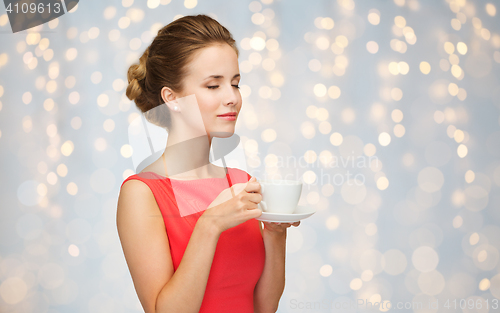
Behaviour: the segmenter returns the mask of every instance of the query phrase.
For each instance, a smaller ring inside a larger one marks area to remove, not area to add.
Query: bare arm
[[[264,230],[260,225],[266,253],[264,269],[254,291],[254,307],[256,313],[266,313],[270,312],[275,313],[278,309],[279,301],[283,293],[285,285],[285,270],[286,248],[286,232],[288,227],[292,226],[298,226],[301,222],[287,223],[282,223],[278,224],[274,223],[264,222],[265,226]]]
[[[125,257],[140,301],[146,313],[167,312],[198,312],[203,299],[210,270],[219,236],[225,230],[261,214],[254,203],[260,201],[260,195],[242,192],[228,201],[206,210],[195,226],[178,269],[174,272],[165,225],[160,211],[153,194],[145,183],[135,180],[130,180],[123,184],[118,201],[117,226]],[[229,190],[225,193],[230,195]]]
[[[199,220],[194,229],[178,269],[163,288],[158,296],[156,304],[156,312],[198,312],[201,306],[205,291],[216,247],[220,233],[211,225],[203,222]]]
[[[285,250],[286,246],[286,232],[275,234],[269,234],[265,228],[263,231],[263,237],[265,249],[265,263],[263,271],[254,291],[254,304],[255,312],[261,313],[276,312],[278,308],[279,301],[282,295],[285,285],[285,258],[286,254]]]
[[[215,249],[219,236],[213,227],[202,222],[196,224],[182,260],[175,274],[164,222],[160,211],[152,192],[146,184],[137,180],[130,180],[123,184],[118,201],[117,218],[117,226],[125,257],[139,298],[146,313],[159,312],[198,312],[202,302]]]

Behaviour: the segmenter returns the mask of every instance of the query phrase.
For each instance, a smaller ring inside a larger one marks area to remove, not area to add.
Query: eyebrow
[[[212,75],[207,77],[203,80],[206,80],[210,78],[220,79],[224,77],[223,75]],[[239,72],[237,75],[236,73],[233,77],[233,79],[241,76],[240,75]]]

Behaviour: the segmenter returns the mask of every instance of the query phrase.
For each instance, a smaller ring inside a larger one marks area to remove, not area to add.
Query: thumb
[[[256,180],[256,178],[252,176],[250,180],[249,179],[245,187],[242,191],[244,191],[249,192],[245,189],[249,187],[249,183],[257,181]]]

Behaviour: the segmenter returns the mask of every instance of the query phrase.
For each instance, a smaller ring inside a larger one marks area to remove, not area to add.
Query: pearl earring
[[[178,106],[174,106],[174,111],[179,111],[179,110]]]

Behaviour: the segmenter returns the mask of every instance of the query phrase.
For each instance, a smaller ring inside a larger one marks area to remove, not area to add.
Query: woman
[[[260,185],[255,178],[238,169],[217,167],[209,162],[209,152],[213,137],[228,137],[234,133],[235,125],[242,103],[238,85],[240,78],[236,43],[227,29],[206,15],[184,16],[163,27],[140,59],[140,63],[131,66],[128,72],[129,85],[126,94],[152,122],[168,129],[169,134],[164,154],[140,173],[127,178],[121,186],[117,212],[117,226],[125,257],[140,301],[146,312],[275,312],[284,289],[285,265],[286,228],[300,223],[264,223],[264,227],[255,218],[263,214],[257,205],[261,200]],[[195,203],[198,208],[191,212],[181,209],[181,203]]]

